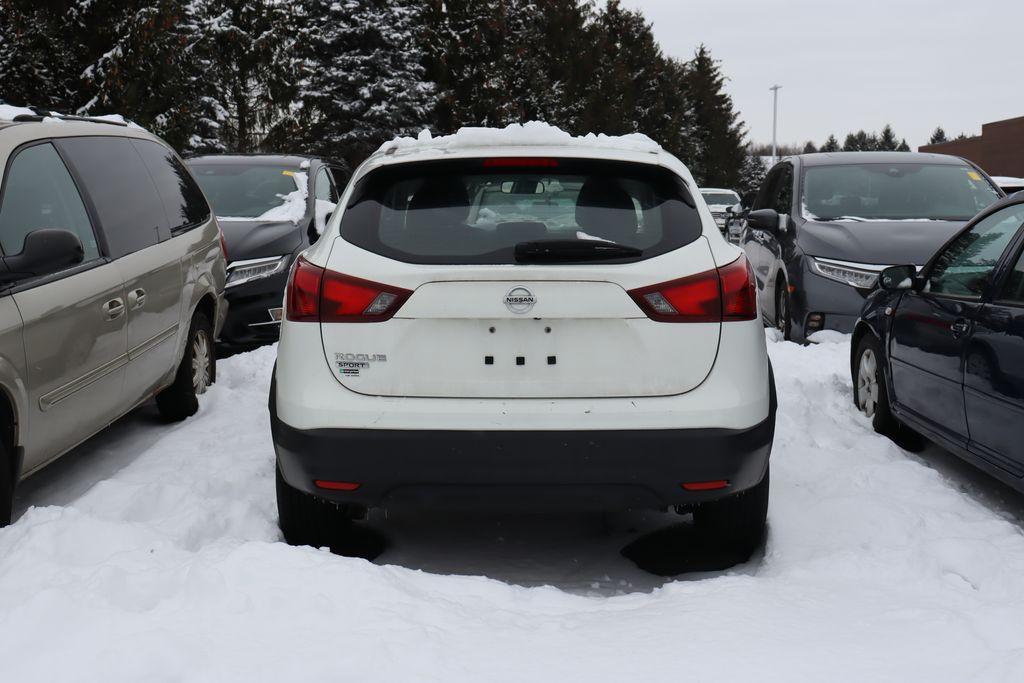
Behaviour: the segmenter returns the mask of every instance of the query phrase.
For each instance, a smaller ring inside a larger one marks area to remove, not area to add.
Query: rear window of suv
[[[697,239],[702,229],[694,201],[682,180],[672,172],[656,165],[581,159],[547,158],[539,159],[497,158],[436,161],[398,164],[373,171],[356,184],[341,222],[342,238],[367,250],[404,262],[427,264],[515,264],[515,245],[547,241],[572,242],[605,241],[640,250],[642,254],[613,260],[623,262],[645,259],[674,250]]]

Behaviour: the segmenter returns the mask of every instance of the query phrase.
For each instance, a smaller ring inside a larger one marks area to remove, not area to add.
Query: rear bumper
[[[774,390],[768,418],[749,429],[682,429],[579,431],[503,431],[356,429],[326,428],[303,430],[290,427],[278,417],[271,401],[271,425],[278,463],[284,477],[291,486],[326,499],[371,507],[406,501],[429,505],[447,504],[476,506],[509,503],[530,507],[569,506],[605,509],[624,508],[662,508],[672,505],[688,505],[721,498],[757,485],[765,474],[773,442],[775,423]],[[686,491],[681,483],[728,480],[727,488],[709,491]],[[359,483],[355,491],[330,491],[315,486],[317,480]]]

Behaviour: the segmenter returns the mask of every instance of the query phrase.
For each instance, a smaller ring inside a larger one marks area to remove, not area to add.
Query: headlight
[[[813,271],[826,278],[860,289],[872,289],[876,286],[880,271],[886,267],[868,264],[859,264],[835,261],[810,257],[810,263]]]
[[[243,284],[258,279],[269,277],[287,269],[290,255],[237,261],[228,265],[226,287],[231,287]]]

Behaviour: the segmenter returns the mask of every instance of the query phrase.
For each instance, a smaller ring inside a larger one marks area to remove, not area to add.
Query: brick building
[[[989,175],[996,176],[1024,177],[1024,116],[1001,121],[984,124],[981,135],[959,140],[954,140],[938,144],[921,146],[918,151],[925,152],[955,155],[971,160],[985,170]]]

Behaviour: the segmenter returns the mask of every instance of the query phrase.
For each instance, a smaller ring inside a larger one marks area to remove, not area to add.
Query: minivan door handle
[[[954,338],[959,338],[970,331],[970,325],[968,321],[962,318],[958,318],[950,327]]]
[[[139,288],[129,293],[128,298],[128,303],[130,310],[135,310],[143,307],[146,300],[146,293],[144,289]]]
[[[116,298],[106,302],[102,307],[102,309],[108,321],[114,320],[122,316],[125,311],[125,306],[123,300],[120,298]]]

